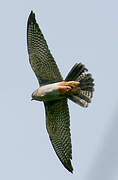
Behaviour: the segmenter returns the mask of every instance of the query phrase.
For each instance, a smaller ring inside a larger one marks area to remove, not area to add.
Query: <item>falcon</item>
[[[69,110],[67,102],[68,99],[72,100],[74,103],[78,104],[83,107],[87,107],[90,102],[93,95],[94,87],[93,79],[91,74],[86,72],[88,71],[82,63],[76,63],[70,71],[64,81],[56,63],[50,51],[38,24],[36,23],[35,15],[32,10],[28,18],[27,27],[27,42],[29,58],[30,63],[33,70],[34,71],[39,83],[39,88],[32,93],[32,100],[43,101],[45,109],[46,119],[46,128],[49,135],[50,140],[55,151],[58,157],[66,169],[72,173],[73,169],[71,162],[72,158],[72,149],[70,129],[70,121]]]

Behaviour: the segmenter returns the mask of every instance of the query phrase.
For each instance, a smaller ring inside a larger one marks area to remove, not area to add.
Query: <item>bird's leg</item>
[[[62,94],[68,94],[66,95],[76,94],[79,90],[80,92],[79,84],[81,83],[77,81],[67,81],[69,82],[64,81],[60,83],[59,86],[59,90],[61,93]]]
[[[67,86],[70,86],[72,88],[76,87],[81,83],[77,81],[67,81],[69,82],[65,82],[66,87]]]

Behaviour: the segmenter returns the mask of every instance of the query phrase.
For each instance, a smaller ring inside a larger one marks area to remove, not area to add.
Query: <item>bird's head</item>
[[[32,99],[30,100],[35,100],[39,101],[38,89],[36,90],[32,93]]]
[[[32,93],[32,99],[31,100],[43,101],[44,99],[44,95],[42,94],[42,90],[39,90],[42,88],[40,88],[36,90]]]

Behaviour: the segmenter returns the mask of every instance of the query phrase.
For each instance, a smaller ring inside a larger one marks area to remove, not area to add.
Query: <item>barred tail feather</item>
[[[78,104],[83,107],[88,107],[88,103],[84,100],[78,97],[78,96],[72,95],[74,96],[69,97],[69,99],[76,103],[77,104]]]
[[[83,107],[88,107],[88,103],[92,102],[91,101],[91,99],[93,95],[94,87],[94,82],[93,84],[94,79],[93,79],[91,74],[87,74],[84,72],[88,71],[83,64],[79,63],[80,64],[75,64],[71,70],[68,74],[65,80],[68,81],[79,81],[80,83],[79,85],[80,89],[77,93],[69,97],[69,99]]]
[[[65,80],[65,81],[69,81],[73,80],[74,81],[84,72],[88,71],[83,64],[79,63],[80,64],[76,63],[68,74]]]

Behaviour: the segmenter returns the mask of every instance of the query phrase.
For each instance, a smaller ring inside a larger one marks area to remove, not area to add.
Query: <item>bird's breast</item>
[[[56,83],[55,83],[43,86],[38,89],[38,95],[40,100],[45,101],[51,101],[63,98],[65,97],[64,91],[60,90],[60,82]]]

